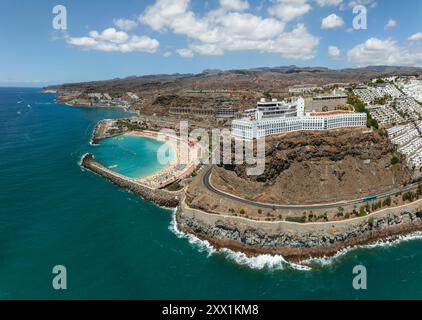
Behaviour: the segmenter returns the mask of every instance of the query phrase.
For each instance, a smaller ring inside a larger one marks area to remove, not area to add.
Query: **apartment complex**
[[[232,121],[232,134],[236,137],[250,140],[251,139],[297,131],[303,131],[326,130],[347,127],[353,127],[366,126],[367,122],[367,115],[363,113],[350,113],[346,112],[332,113],[314,115],[310,114],[305,116],[304,109],[304,101],[302,97],[295,100],[296,101],[279,103],[282,108],[275,109],[274,105],[277,101],[265,104],[263,100],[260,101],[256,109],[251,109],[244,113],[243,118]]]

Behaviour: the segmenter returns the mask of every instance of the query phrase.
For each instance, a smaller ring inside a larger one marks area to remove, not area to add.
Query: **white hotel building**
[[[366,126],[367,122],[367,115],[364,113],[350,113],[330,114],[314,116],[310,115],[305,115],[304,98],[299,98],[290,103],[275,101],[268,102],[263,99],[257,104],[257,108],[248,110],[244,113],[242,118],[232,121],[232,134],[236,137],[250,140],[251,139],[297,131],[305,131],[326,130],[347,127],[355,127]]]

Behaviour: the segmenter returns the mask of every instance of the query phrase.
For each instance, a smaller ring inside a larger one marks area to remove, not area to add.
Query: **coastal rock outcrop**
[[[219,189],[246,198],[264,202],[294,204],[306,204],[332,202],[360,198],[375,193],[391,190],[410,181],[411,177],[404,166],[397,164],[392,164],[392,159],[395,154],[394,146],[376,132],[372,132],[365,129],[345,129],[341,130],[316,132],[301,132],[288,134],[283,136],[266,139],[265,171],[260,175],[256,176],[247,175],[247,164],[229,165],[223,165],[214,170],[212,183]]]
[[[178,206],[181,198],[184,192],[183,190],[177,191],[169,191],[161,189],[152,189],[142,185],[126,177],[120,175],[108,169],[99,163],[95,161],[92,154],[86,154],[82,161],[82,166],[96,173],[117,185],[134,193],[135,194],[140,196],[146,200],[157,204],[158,205],[170,208],[174,208]]]
[[[415,209],[400,211],[388,210],[384,213],[370,217],[337,223],[329,223],[318,225],[302,225],[283,222],[275,223],[258,222],[234,217],[230,218],[223,218],[181,206],[176,213],[176,217],[179,229],[185,232],[193,234],[201,239],[208,241],[217,248],[228,248],[246,253],[250,255],[265,254],[281,254],[285,258],[292,261],[299,261],[310,258],[332,256],[344,248],[372,243],[381,240],[386,241],[393,240],[399,236],[413,232],[422,230],[422,211],[419,207]]]

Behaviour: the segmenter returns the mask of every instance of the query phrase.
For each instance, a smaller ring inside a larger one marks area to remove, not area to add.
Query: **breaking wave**
[[[174,209],[169,229],[172,232],[179,238],[187,239],[189,243],[201,252],[207,252],[209,257],[215,255],[222,255],[227,259],[239,265],[248,267],[257,270],[286,270],[292,269],[302,271],[309,271],[323,267],[330,267],[335,262],[349,254],[350,252],[361,249],[373,249],[383,247],[393,247],[405,242],[416,240],[422,240],[422,232],[417,232],[403,236],[391,237],[381,241],[378,241],[372,244],[357,246],[342,249],[335,255],[330,257],[312,258],[304,260],[299,263],[294,263],[287,261],[280,255],[273,255],[265,254],[254,257],[250,257],[241,252],[236,252],[227,248],[218,250],[207,241],[202,240],[191,234],[186,234],[178,229],[176,219],[176,209]]]
[[[172,232],[179,238],[187,239],[189,243],[201,252],[206,252],[209,257],[215,255],[222,255],[229,260],[239,265],[246,266],[252,269],[259,270],[277,270],[294,269],[304,271],[308,271],[312,269],[307,266],[288,262],[280,255],[272,256],[274,255],[265,254],[254,257],[249,257],[245,254],[241,252],[236,252],[227,248],[218,250],[211,245],[208,241],[202,240],[191,234],[186,234],[178,229],[176,219],[176,209],[173,210],[172,218],[169,229]]]
[[[363,249],[367,249],[367,250],[385,247],[393,247],[409,241],[418,240],[422,240],[422,232],[419,231],[408,235],[396,236],[387,238],[383,240],[380,240],[371,244],[364,245],[360,245],[352,247],[345,248],[341,250],[331,257],[313,258],[307,259],[302,261],[301,263],[310,266],[314,265],[319,266],[330,266],[339,259],[345,256],[351,252],[356,250]]]

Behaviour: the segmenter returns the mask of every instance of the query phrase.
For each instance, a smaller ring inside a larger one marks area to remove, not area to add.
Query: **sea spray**
[[[408,235],[403,235],[399,236],[389,237],[383,240],[379,240],[373,243],[365,245],[359,245],[345,248],[337,252],[334,256],[330,257],[312,258],[301,261],[301,264],[309,266],[316,266],[314,265],[323,266],[331,266],[335,262],[349,254],[350,252],[361,249],[366,249],[366,250],[379,248],[386,247],[391,247],[399,245],[404,242],[422,239],[422,232],[419,231]]]
[[[187,239],[189,243],[201,252],[205,252],[208,253],[208,257],[219,254],[222,255],[230,261],[234,262],[239,265],[246,266],[252,269],[259,270],[276,270],[293,269],[303,271],[311,271],[310,267],[303,265],[288,262],[280,255],[272,255],[266,254],[250,257],[241,252],[236,252],[232,250],[225,248],[218,250],[211,245],[208,241],[199,239],[199,238],[191,234],[185,233],[180,230],[177,225],[176,216],[177,209],[173,209],[172,218],[169,228],[177,237]]]
[[[317,258],[311,258],[303,260],[298,263],[293,263],[286,260],[280,255],[263,254],[251,257],[242,252],[238,252],[225,248],[217,250],[208,241],[199,239],[196,235],[184,233],[177,227],[176,214],[177,209],[174,209],[171,222],[169,228],[178,238],[184,238],[188,240],[190,244],[202,252],[207,252],[209,257],[218,254],[223,254],[229,260],[234,262],[239,265],[246,266],[252,269],[261,270],[278,270],[293,269],[303,271],[309,271],[323,267],[330,267],[351,252],[360,249],[371,249],[396,246],[404,242],[422,239],[422,232],[417,232],[407,235],[391,237],[375,242],[371,244],[354,246],[345,248],[337,252],[334,256]]]
[[[180,230],[177,225],[176,216],[177,208],[172,210],[172,218],[171,222],[169,226],[169,230],[175,234],[179,239],[183,239],[181,238],[187,239],[189,243],[201,252],[207,252],[209,257],[216,252],[216,250],[208,241],[202,240],[198,238],[193,235],[185,233]]]

